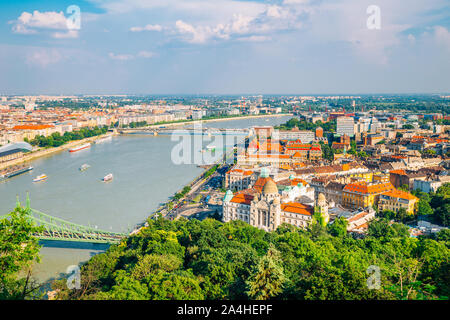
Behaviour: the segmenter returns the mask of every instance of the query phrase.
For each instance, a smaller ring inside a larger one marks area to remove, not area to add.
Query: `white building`
[[[276,230],[281,224],[285,223],[293,225],[298,227],[305,228],[312,222],[312,216],[314,212],[314,207],[312,206],[296,202],[281,203],[281,196],[273,179],[269,177],[267,172],[262,172],[255,185],[259,186],[245,192],[239,192],[235,194],[228,190],[223,200],[223,221],[228,222],[234,220],[241,220],[253,226],[270,232]],[[328,222],[328,206],[322,193],[317,203],[317,207],[324,218]]]
[[[275,130],[273,134],[273,138],[279,140],[296,140],[301,139],[299,140],[303,143],[311,143],[315,138],[315,134],[313,131],[301,130],[295,128],[289,131]]]
[[[355,127],[354,118],[352,117],[338,117],[337,120],[337,134],[342,135],[346,134],[347,135],[351,137],[355,136]]]
[[[418,189],[423,192],[427,193],[431,192],[435,192],[444,184],[450,182],[450,176],[438,176],[437,178],[433,179],[428,179],[422,180],[418,179],[414,179],[413,184],[413,188],[414,190]]]

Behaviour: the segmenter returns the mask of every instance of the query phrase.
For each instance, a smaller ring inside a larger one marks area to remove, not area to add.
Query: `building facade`
[[[408,214],[414,214],[415,210],[416,210],[415,206],[419,199],[408,192],[394,189],[384,193],[380,195],[378,206],[379,210],[388,210],[397,212],[401,209],[405,209]]]
[[[338,117],[337,120],[337,134],[339,135],[343,135],[345,134],[351,137],[355,136],[355,127],[354,118],[352,117]]]
[[[255,184],[256,188],[233,194],[229,189],[223,200],[223,221],[227,222],[235,220],[241,220],[253,226],[269,232],[277,229],[281,224],[285,223],[293,225],[298,227],[305,228],[312,222],[312,218],[314,211],[314,207],[312,206],[296,202],[290,202],[282,203],[280,194],[274,181],[263,172]],[[327,210],[327,205],[323,195],[318,199],[321,200],[319,208],[326,216]]]
[[[371,207],[378,204],[379,197],[381,194],[394,189],[394,186],[390,182],[384,183],[367,183],[365,180],[360,182],[350,183],[344,187],[342,197],[342,203],[344,207],[355,209]]]

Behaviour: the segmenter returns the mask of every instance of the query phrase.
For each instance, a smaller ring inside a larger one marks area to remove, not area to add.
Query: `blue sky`
[[[0,1],[0,94],[247,94],[418,93],[450,93],[450,2],[446,0],[280,0],[269,1],[221,0],[66,0],[50,1]],[[67,28],[67,8],[75,4],[81,9],[81,26],[79,30]],[[380,7],[381,29],[369,30],[366,24],[369,15],[366,11],[369,4]]]

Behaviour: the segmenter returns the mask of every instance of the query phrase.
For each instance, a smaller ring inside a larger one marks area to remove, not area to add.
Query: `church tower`
[[[318,194],[318,198],[316,204],[316,208],[315,208],[318,212],[323,220],[324,225],[326,225],[329,221],[328,204],[326,200],[326,198],[323,193]]]

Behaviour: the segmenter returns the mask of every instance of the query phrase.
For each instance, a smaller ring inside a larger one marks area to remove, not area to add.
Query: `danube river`
[[[170,136],[137,135],[114,136],[112,140],[98,144],[94,144],[91,148],[74,153],[63,152],[35,160],[31,164],[35,170],[0,183],[0,215],[8,213],[14,208],[17,194],[24,205],[27,191],[29,192],[32,208],[75,223],[120,232],[129,232],[138,224],[142,223],[148,216],[171,196],[201,173],[202,169],[193,164],[174,165],[171,156],[173,147],[179,142],[172,141]],[[76,265],[105,250],[107,245],[95,244],[46,242],[41,250],[42,262],[34,268],[34,276],[41,282],[62,276],[70,265]],[[276,125],[286,122],[291,116],[265,118],[241,119],[204,123],[204,127],[217,128],[246,128],[258,125]],[[49,177],[47,181],[39,183],[32,183],[32,179],[43,172]],[[108,173],[114,173],[114,181],[105,184],[100,180]],[[77,169],[85,163],[92,167],[82,173]]]

